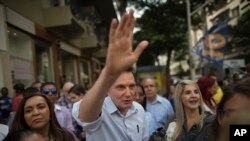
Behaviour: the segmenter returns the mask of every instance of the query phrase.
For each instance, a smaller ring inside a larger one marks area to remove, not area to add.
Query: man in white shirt
[[[81,125],[86,132],[87,137],[87,141],[94,141],[99,140],[112,141],[148,141],[148,133],[145,118],[145,112],[142,107],[142,106],[137,103],[133,102],[133,95],[135,91],[135,80],[131,71],[127,71],[138,59],[139,56],[149,43],[146,41],[141,42],[133,52],[132,48],[133,30],[135,22],[133,11],[131,11],[123,16],[119,24],[117,20],[112,20],[109,38],[109,44],[106,62],[106,64],[101,73],[98,79],[91,89],[87,93],[81,102],[74,104],[72,114]]]

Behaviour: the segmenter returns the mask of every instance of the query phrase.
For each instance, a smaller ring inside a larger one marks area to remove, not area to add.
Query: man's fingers
[[[128,21],[126,24],[127,29],[125,32],[124,30],[124,34],[127,36],[129,36],[134,37],[130,35],[134,34],[133,33],[133,31],[135,24],[135,19],[133,13],[135,12],[131,11],[130,10]]]
[[[128,23],[128,15],[129,17],[128,13],[126,13],[122,16],[121,20],[118,25],[117,29],[117,33],[118,35],[121,34],[121,31],[122,33],[126,24],[127,21]]]
[[[110,28],[109,37],[109,42],[112,42],[110,41],[114,38],[112,38],[114,35],[116,31],[118,25],[118,21],[116,19],[112,19]]]
[[[132,10],[130,10],[128,15],[128,19],[126,23],[126,26],[130,28],[133,27],[135,20],[134,15],[134,11]]]
[[[134,16],[134,11],[132,10],[130,10],[129,13],[125,13],[122,17],[120,22],[118,24],[118,21],[113,19],[111,23],[111,25],[109,37],[110,37],[114,36],[119,38],[120,37],[124,35],[129,36],[131,31],[132,29],[133,31],[135,21]]]
[[[138,59],[140,55],[143,51],[148,45],[148,41],[143,41],[139,43],[135,49],[134,54],[137,58]]]

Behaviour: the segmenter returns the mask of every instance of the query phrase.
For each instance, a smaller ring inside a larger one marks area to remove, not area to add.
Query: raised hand
[[[97,119],[100,115],[102,108],[104,100],[105,99],[110,88],[122,72],[123,72],[133,65],[138,59],[143,50],[145,49],[148,44],[147,40],[140,42],[133,52],[132,44],[133,36],[133,32],[135,21],[133,14],[133,10],[128,13],[124,14],[122,18],[120,24],[114,19],[111,24],[109,38],[109,43],[107,56],[106,60],[106,64],[103,70],[95,83],[91,89],[87,93],[82,100],[80,105],[79,110],[74,111],[75,117],[80,117],[80,121],[91,122]],[[79,111],[79,116],[78,116],[77,112]]]
[[[125,13],[122,18],[120,23],[115,19],[113,19],[111,24],[109,36],[109,43],[107,56],[106,63],[106,70],[109,74],[113,75],[117,75],[119,74],[133,65],[138,59],[143,50],[145,49],[148,44],[148,42],[147,41],[143,41],[139,43],[135,50],[133,51],[132,45],[133,37],[133,31],[135,23],[134,13],[132,10],[128,13]]]

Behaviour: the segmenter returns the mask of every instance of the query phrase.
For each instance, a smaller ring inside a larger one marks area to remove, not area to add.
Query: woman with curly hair
[[[16,132],[21,130],[28,129],[36,132],[43,136],[46,140],[51,141],[74,141],[72,134],[65,129],[62,128],[59,124],[57,120],[56,116],[54,112],[54,107],[53,105],[50,101],[45,95],[37,94],[31,94],[26,96],[25,96],[21,102],[19,107],[17,111],[11,128],[9,133],[7,137],[10,136]]]

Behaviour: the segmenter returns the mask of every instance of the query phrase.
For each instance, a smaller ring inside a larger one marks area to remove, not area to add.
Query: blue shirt
[[[152,126],[155,126],[155,122],[151,114],[152,113],[150,113],[146,111],[145,113],[145,117],[147,122],[148,130],[149,135],[152,135],[155,130],[155,127]]]
[[[157,95],[156,100],[153,102],[147,101],[147,103],[146,108],[148,112],[150,112],[153,117],[155,121],[155,126],[152,127],[155,127],[157,130],[157,128],[164,127],[167,122],[174,114],[174,112],[171,103],[166,99],[161,96]]]
[[[79,115],[79,111],[80,103],[81,101],[74,104],[72,111],[73,116],[80,125],[82,125],[83,129],[86,131],[86,135],[87,141],[148,141],[149,137],[147,124],[145,118],[145,112],[143,108],[139,103],[133,102],[132,106],[128,111],[126,115],[127,116],[123,116],[112,101],[110,97],[106,97],[104,101],[104,106],[103,104],[102,112],[98,119],[94,121],[89,123],[85,122],[81,122],[78,117]]]
[[[2,119],[5,125],[7,123],[11,110],[12,99],[8,97],[0,97],[0,119]]]

